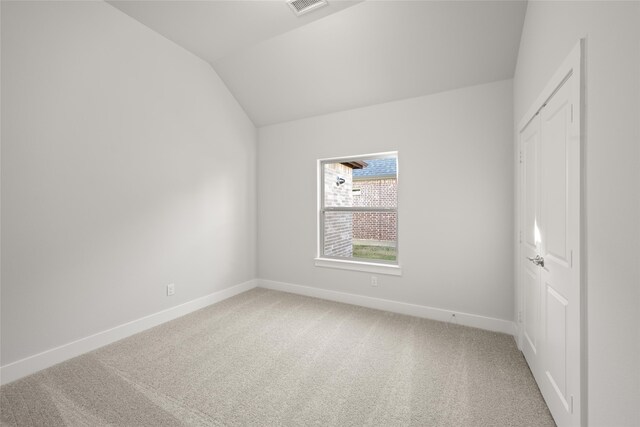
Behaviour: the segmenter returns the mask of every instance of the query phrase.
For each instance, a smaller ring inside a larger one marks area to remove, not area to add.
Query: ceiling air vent
[[[327,0],[287,0],[288,4],[297,16],[299,16],[312,11],[328,4]]]

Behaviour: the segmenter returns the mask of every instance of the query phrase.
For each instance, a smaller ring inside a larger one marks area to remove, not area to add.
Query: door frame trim
[[[585,184],[584,174],[585,170],[584,146],[585,142],[585,68],[584,57],[586,41],[583,37],[576,44],[523,117],[519,120],[516,128],[515,175],[516,198],[515,221],[515,254],[516,312],[517,346],[521,351],[523,347],[523,329],[522,316],[524,305],[524,296],[522,278],[522,224],[523,204],[521,187],[523,183],[522,170],[520,159],[522,147],[520,137],[521,133],[568,78],[573,77],[574,93],[577,97],[574,101],[573,116],[579,130],[579,142],[575,162],[579,166],[577,203],[578,211],[572,220],[577,222],[577,249],[573,255],[574,275],[572,279],[578,283],[579,298],[576,302],[579,306],[579,362],[579,392],[575,414],[576,425],[587,425],[587,356],[586,249],[584,204]]]
[[[523,117],[519,120],[516,132],[520,133],[539,111],[555,93],[569,76],[571,74],[578,77],[577,81],[580,81],[580,101],[578,107],[582,111],[583,91],[582,81],[583,68],[582,64],[583,50],[585,39],[581,39],[574,47],[550,80]],[[582,117],[578,116],[579,120]]]

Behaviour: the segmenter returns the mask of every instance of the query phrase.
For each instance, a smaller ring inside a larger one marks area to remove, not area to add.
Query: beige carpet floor
[[[520,352],[510,336],[449,324],[258,288],[48,369],[0,388],[1,425],[14,426],[191,426],[278,425],[297,426],[551,426],[555,425]]]

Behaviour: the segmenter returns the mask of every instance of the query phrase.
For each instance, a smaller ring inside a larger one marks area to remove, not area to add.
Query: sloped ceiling
[[[108,0],[108,3],[209,62],[213,63],[221,58],[238,50],[305,25],[356,4],[363,0],[330,1],[329,5],[315,10],[297,18],[284,0]]]
[[[195,2],[173,1],[116,1],[110,3],[211,63],[256,125],[261,126],[374,104],[429,94],[513,77],[526,6],[525,1],[379,1],[351,2],[331,1],[329,6],[298,19],[283,1],[276,1],[205,1]]]

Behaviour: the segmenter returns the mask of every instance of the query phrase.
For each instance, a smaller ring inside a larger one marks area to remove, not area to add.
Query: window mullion
[[[391,208],[381,207],[324,207],[321,212],[398,212],[396,207]]]

